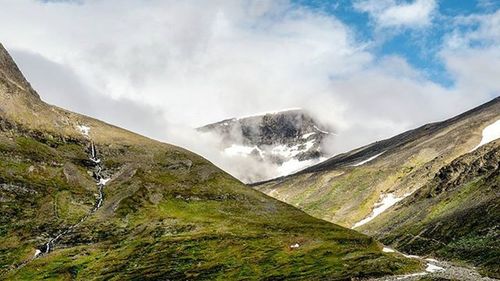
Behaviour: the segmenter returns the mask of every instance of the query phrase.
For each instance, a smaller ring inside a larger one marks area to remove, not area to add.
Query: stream
[[[413,255],[406,255],[388,247],[384,247],[382,252],[391,253],[397,253],[409,258],[418,259],[426,263],[425,271],[404,275],[388,276],[379,278],[369,279],[367,281],[417,281],[424,277],[435,278],[439,280],[475,281],[499,281],[496,279],[482,276],[473,268],[469,268],[456,265],[445,261],[441,261],[431,258],[425,258]]]
[[[93,170],[92,176],[96,182],[98,194],[96,201],[93,207],[90,212],[83,217],[75,224],[71,225],[65,229],[60,232],[41,247],[36,250],[33,259],[38,258],[50,252],[54,249],[55,244],[65,235],[85,221],[101,207],[104,199],[104,188],[109,179],[104,177],[102,173],[103,167],[101,160],[98,156],[96,148],[94,143],[90,141],[90,152],[89,159],[93,164]]]

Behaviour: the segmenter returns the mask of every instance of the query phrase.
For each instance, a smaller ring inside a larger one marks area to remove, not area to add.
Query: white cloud
[[[361,1],[355,2],[354,7],[359,11],[368,13],[370,16],[380,28],[397,27],[418,28],[430,25],[434,14],[436,12],[437,4],[435,0],[415,0],[411,3],[405,2],[397,2],[394,0],[363,0]]]
[[[440,54],[457,81],[454,88],[445,88],[429,80],[400,57],[375,58],[365,47],[367,42],[356,42],[352,30],[334,17],[296,6],[286,1],[217,0],[205,1],[118,0],[44,3],[27,0],[0,0],[0,41],[11,51],[24,72],[42,97],[49,102],[105,120],[150,136],[192,149],[235,175],[243,171],[275,171],[277,167],[262,167],[257,163],[225,158],[218,151],[213,140],[195,137],[190,128],[230,117],[293,107],[302,107],[314,113],[321,121],[334,126],[338,134],[331,147],[332,153],[341,152],[431,121],[444,118],[486,101],[498,93],[500,70],[494,67],[498,62],[498,50],[491,46],[484,53],[467,43],[458,48],[444,47]],[[391,1],[384,1],[386,9],[379,14],[391,11],[380,19],[391,19],[400,26],[426,25],[431,20],[435,2],[417,1],[411,4],[397,4]],[[494,21],[479,21],[486,31],[477,30],[477,35],[455,31],[454,39],[463,42],[494,30]]]
[[[456,87],[462,91],[476,94],[481,93],[489,93],[492,95],[500,95],[500,82],[498,78],[500,74],[500,70],[498,66],[500,65],[500,10],[494,13],[461,17],[455,19],[455,29],[445,40],[444,47],[440,53],[449,71],[453,74],[456,79]],[[464,26],[472,26],[476,28],[467,28],[463,29]]]
[[[445,41],[446,48],[456,50],[473,48],[476,46],[483,47],[498,47],[500,43],[500,10],[495,11],[497,12],[486,14],[474,14],[466,16],[459,16],[453,19],[452,26],[455,29],[450,34],[446,36]]]

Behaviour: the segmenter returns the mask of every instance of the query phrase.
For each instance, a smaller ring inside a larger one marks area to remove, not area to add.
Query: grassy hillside
[[[495,100],[464,114],[443,122],[429,124],[386,140],[374,143],[347,153],[336,156],[324,162],[293,175],[254,185],[255,188],[283,201],[292,204],[317,217],[331,221],[347,227],[351,227],[371,213],[375,204],[384,196],[391,194],[397,197],[403,197],[419,189],[432,179],[441,168],[460,156],[468,152],[480,142],[483,128],[493,123],[500,118],[500,97]],[[357,165],[375,156],[378,156],[365,164]]]
[[[464,260],[481,268],[482,272],[500,279],[500,263],[498,259],[500,255],[500,202],[500,172],[499,168],[500,150],[500,140],[489,144],[469,154],[464,155],[441,169],[430,183],[392,209],[360,228],[363,232],[378,236],[384,242],[392,245],[405,252],[417,255],[431,255],[454,261]]]
[[[486,272],[498,274],[498,261],[493,261],[491,256],[498,257],[499,244],[492,242],[498,239],[498,207],[500,203],[498,187],[498,164],[500,157],[497,152],[499,143],[495,142],[469,153],[481,140],[483,129],[500,119],[500,97],[470,111],[446,121],[429,124],[386,140],[380,141],[338,156],[293,175],[258,184],[253,187],[283,201],[298,207],[311,215],[348,227],[352,227],[365,233],[381,238],[383,242],[394,245],[400,250],[418,254],[435,254],[446,258],[465,261],[483,267]],[[447,169],[454,169],[457,162],[461,163],[463,177],[468,176],[466,181],[457,183],[457,189],[421,202],[411,200],[431,186],[441,186],[435,181]],[[368,220],[383,203],[391,200],[400,202],[389,208],[387,216],[383,213],[372,221]],[[481,165],[475,172],[472,159],[478,160],[489,155],[491,164],[496,162],[491,171]],[[419,238],[432,229],[443,232],[433,243]],[[404,203],[405,209],[399,208]]]
[[[193,280],[301,280],[346,280],[353,277],[378,276],[421,270],[420,262],[384,254],[379,244],[368,236],[312,217],[299,210],[247,187],[202,158],[183,149],[154,141],[90,118],[42,103],[0,44],[0,174],[0,279],[15,280]],[[104,198],[102,206],[96,205],[100,187],[95,183],[101,176],[110,180],[103,186]],[[95,145],[100,162],[93,159],[92,144]],[[80,126],[88,127],[89,131],[82,130]]]

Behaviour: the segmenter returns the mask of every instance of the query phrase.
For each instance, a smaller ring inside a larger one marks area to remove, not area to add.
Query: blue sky
[[[424,28],[400,28],[396,30],[377,30],[377,26],[370,17],[369,13],[361,11],[355,8],[356,1],[341,0],[337,1],[327,0],[293,0],[295,4],[320,11],[320,12],[334,16],[352,28],[357,40],[377,42],[370,48],[378,58],[389,55],[396,55],[404,57],[410,65],[420,70],[431,80],[444,86],[453,86],[453,80],[447,72],[438,52],[443,44],[444,37],[456,27],[450,23],[458,16],[469,16],[475,14],[487,14],[497,11],[500,7],[500,1],[490,0],[442,0],[436,1],[437,6],[430,24]],[[477,25],[466,25],[458,27],[462,30],[477,28]],[[392,1],[396,4],[410,4],[417,1]],[[382,32],[384,38],[380,38]]]

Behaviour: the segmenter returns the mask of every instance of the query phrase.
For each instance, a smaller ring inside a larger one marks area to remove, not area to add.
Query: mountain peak
[[[220,147],[222,155],[231,159],[231,165],[226,168],[238,178],[246,182],[254,182],[285,175],[295,172],[305,167],[318,163],[330,155],[321,149],[328,136],[333,134],[305,111],[299,108],[293,108],[228,119],[198,128],[199,132],[207,132],[214,133],[220,140]],[[251,172],[251,167],[241,167],[242,163],[253,163],[249,158],[263,164],[267,164],[268,169]]]
[[[27,92],[39,98],[39,96],[26,79],[8,52],[0,42],[0,79],[5,80],[8,84],[17,88],[22,91]]]

